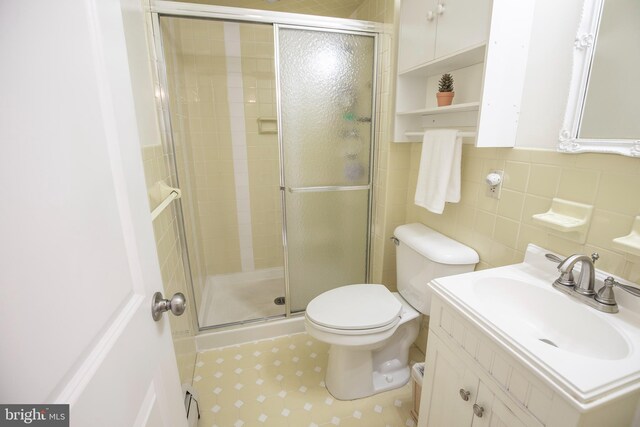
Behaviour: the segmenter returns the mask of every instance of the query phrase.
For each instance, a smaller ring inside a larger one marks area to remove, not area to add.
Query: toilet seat
[[[330,290],[313,299],[308,305],[306,311],[307,320],[313,323],[316,328],[325,331],[348,335],[357,335],[381,332],[395,327],[400,320],[402,305],[384,285],[358,284],[340,287]]]

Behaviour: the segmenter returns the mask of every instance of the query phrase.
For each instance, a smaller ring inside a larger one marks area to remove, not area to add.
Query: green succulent
[[[453,84],[454,82],[453,78],[450,73],[444,73],[439,81],[439,92],[453,92],[454,90]]]

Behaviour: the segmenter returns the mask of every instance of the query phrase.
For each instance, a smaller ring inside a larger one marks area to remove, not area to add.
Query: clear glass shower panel
[[[276,95],[273,27],[269,25],[161,16],[160,22],[166,67],[170,118],[178,181],[183,193],[182,204],[185,230],[195,303],[200,327],[204,328],[285,315],[285,307],[273,301],[285,295],[278,137],[275,129]],[[268,129],[261,128],[261,121],[274,126]],[[171,264],[165,267],[170,272]]]
[[[364,283],[366,270],[366,255],[368,220],[368,190],[356,190],[354,191],[299,192],[286,194],[287,216],[287,233],[291,308],[292,312],[305,310],[309,301],[321,293],[340,286],[350,284]]]
[[[285,181],[289,187],[364,185],[369,184],[372,129],[372,93],[374,70],[374,37],[364,35],[285,28],[279,28],[279,60],[283,146],[285,166]]]

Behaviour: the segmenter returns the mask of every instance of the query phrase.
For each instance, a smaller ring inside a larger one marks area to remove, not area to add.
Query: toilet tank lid
[[[475,250],[465,245],[419,223],[413,223],[399,226],[394,230],[394,236],[403,243],[425,257],[437,263],[455,265],[475,264],[479,262],[479,256]]]

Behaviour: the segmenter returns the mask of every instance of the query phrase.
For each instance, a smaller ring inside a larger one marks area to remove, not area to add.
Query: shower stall
[[[183,195],[179,207],[178,231],[182,238],[183,262],[190,280],[200,329],[288,316],[305,310],[307,303],[322,292],[342,285],[368,282],[375,141],[377,24],[360,21],[158,1],[152,14],[166,137],[164,149],[173,170],[173,185],[180,187]]]

